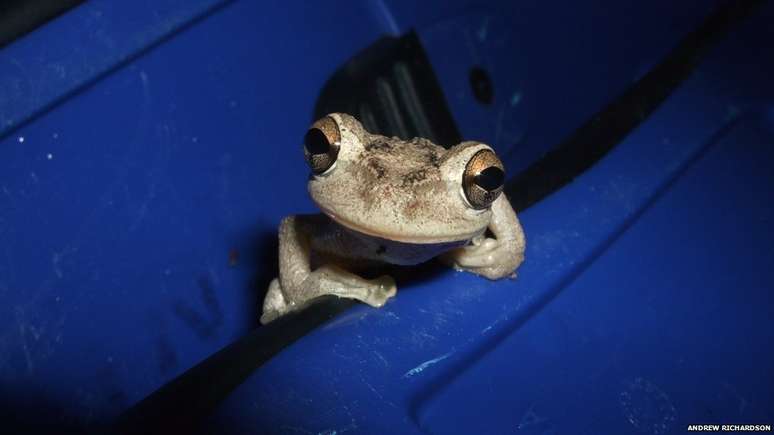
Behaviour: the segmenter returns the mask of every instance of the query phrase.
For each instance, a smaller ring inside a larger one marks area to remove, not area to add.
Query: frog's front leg
[[[493,238],[482,235],[473,239],[469,245],[450,251],[443,256],[443,260],[452,265],[457,269],[472,272],[490,279],[498,279],[512,275],[524,259],[525,237],[519,221],[505,194],[498,197],[491,206],[492,216],[488,229],[495,236]]]
[[[311,237],[318,220],[317,216],[301,215],[285,217],[279,227],[279,276],[270,283],[264,302],[261,324],[265,324],[286,313],[304,308],[312,300],[320,296],[329,295],[356,299],[376,307],[381,306],[397,292],[394,280],[388,276],[382,276],[372,280],[367,280],[334,265],[324,265],[311,271],[310,255],[311,251]]]

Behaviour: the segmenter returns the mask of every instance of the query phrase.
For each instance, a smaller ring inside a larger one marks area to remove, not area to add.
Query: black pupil
[[[504,172],[499,168],[493,166],[485,169],[475,176],[475,184],[488,191],[492,191],[497,189],[502,186],[504,179]]]
[[[330,145],[327,138],[323,132],[317,128],[313,128],[308,131],[305,136],[304,141],[305,146],[308,152],[313,155],[329,153]]]

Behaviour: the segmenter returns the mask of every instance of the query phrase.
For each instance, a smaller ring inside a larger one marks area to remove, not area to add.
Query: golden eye
[[[505,178],[504,168],[501,162],[494,152],[488,149],[483,149],[474,154],[467,164],[463,176],[462,183],[464,192],[467,199],[471,206],[475,209],[484,209],[490,206],[502,192]]]
[[[337,123],[332,117],[324,117],[313,124],[304,137],[304,153],[307,161],[314,174],[318,175],[323,173],[333,165],[338,155],[341,137]]]

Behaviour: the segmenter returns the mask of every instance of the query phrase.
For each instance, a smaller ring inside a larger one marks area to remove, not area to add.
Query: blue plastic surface
[[[80,6],[0,51],[0,407],[26,417],[76,425],[109,419],[257,324],[259,296],[275,271],[274,233],[282,215],[315,211],[305,192],[307,169],[298,148],[321,86],[339,65],[384,34],[417,29],[464,137],[492,142],[512,172],[525,168],[643,74],[711,10],[711,2],[655,2],[617,6],[607,2],[452,2],[446,6],[385,1],[307,4],[168,0],[164,2],[93,2]],[[293,345],[253,375],[226,401],[209,423],[221,433],[682,433],[685,423],[722,422],[758,423],[774,421],[773,284],[774,208],[774,60],[770,57],[772,4],[730,36],[652,117],[587,173],[521,215],[528,239],[527,259],[516,280],[493,282],[451,271],[399,288],[398,297],[380,310],[359,306]],[[495,102],[481,107],[470,94],[467,72],[472,65],[484,66],[493,76]]]

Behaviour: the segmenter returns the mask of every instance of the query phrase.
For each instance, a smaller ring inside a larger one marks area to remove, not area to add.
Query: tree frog
[[[492,280],[512,276],[524,259],[525,237],[519,221],[507,198],[502,193],[505,176],[503,165],[491,147],[479,142],[467,141],[446,149],[422,138],[404,140],[369,133],[353,116],[335,112],[313,123],[304,138],[304,155],[312,173],[308,182],[308,192],[322,214],[288,216],[282,220],[279,229],[279,276],[270,283],[264,302],[261,323],[265,324],[287,313],[304,308],[314,298],[330,294],[359,300],[378,308],[397,293],[393,277],[385,275],[372,279],[365,279],[355,273],[362,266],[376,264],[415,265],[437,257],[457,269],[474,273]]]

